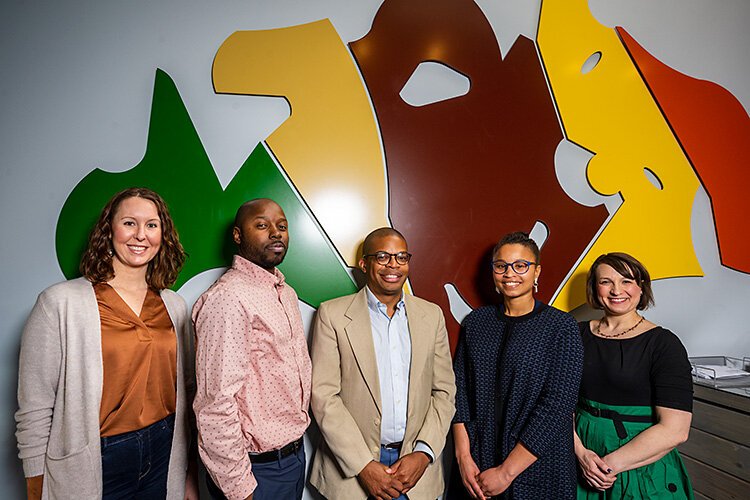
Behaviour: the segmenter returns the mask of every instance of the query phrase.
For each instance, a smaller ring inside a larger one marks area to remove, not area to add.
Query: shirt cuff
[[[417,441],[413,451],[416,452],[422,452],[428,455],[432,464],[435,460],[435,455],[434,453],[428,444],[422,441]]]

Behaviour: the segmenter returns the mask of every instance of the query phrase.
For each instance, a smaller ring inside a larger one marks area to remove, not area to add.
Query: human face
[[[638,283],[633,279],[624,276],[619,273],[612,267],[606,264],[600,264],[596,269],[596,288],[598,300],[607,315],[626,315],[636,310],[641,297],[642,290]]]
[[[493,272],[493,277],[495,285],[504,298],[509,299],[523,297],[527,296],[532,297],[532,292],[534,281],[539,277],[541,270],[541,266],[537,264],[532,264],[529,270],[523,274],[519,274],[513,270],[513,266],[507,266],[501,274]],[[523,260],[535,263],[536,259],[532,250],[521,244],[514,243],[504,245],[499,248],[493,259],[495,261],[500,261],[504,263],[512,263],[519,260]]]
[[[386,265],[378,264],[374,256],[364,257],[359,261],[360,269],[365,273],[368,287],[373,294],[382,302],[386,302],[385,297],[401,296],[403,285],[408,277],[409,269],[409,263],[399,264],[393,256]],[[408,252],[407,244],[403,239],[394,235],[377,238],[372,242],[371,248],[366,249],[368,254],[374,254],[380,251],[396,254],[400,252]]]
[[[284,213],[279,205],[269,200],[258,202],[254,209],[246,214],[238,227],[234,227],[233,234],[234,241],[239,245],[239,254],[246,259],[267,270],[271,271],[282,262],[287,251],[289,238],[288,233],[288,222]]]
[[[140,268],[146,269],[147,265],[158,253],[160,249],[162,236],[162,226],[156,205],[150,200],[139,197],[130,197],[122,201],[115,211],[111,224],[112,231],[111,238],[113,254],[113,265],[116,275],[118,267],[122,266],[133,269]]]

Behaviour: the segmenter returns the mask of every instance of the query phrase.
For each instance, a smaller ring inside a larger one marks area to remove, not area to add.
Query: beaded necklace
[[[599,322],[596,329],[596,335],[605,338],[616,338],[624,335],[630,332],[639,326],[646,318],[640,315],[640,320],[636,324],[620,333],[615,334],[611,335],[603,334],[600,331],[602,321]]]

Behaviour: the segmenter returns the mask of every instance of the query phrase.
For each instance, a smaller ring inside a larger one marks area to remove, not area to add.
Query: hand
[[[244,500],[253,500],[253,495],[252,493]]]
[[[40,475],[26,478],[27,490],[27,500],[40,500],[42,496],[43,483],[44,475]]]
[[[508,475],[502,468],[502,463],[500,466],[488,469],[483,472],[479,475],[477,480],[482,492],[485,497],[489,498],[500,494],[507,490],[512,482],[513,478]]]
[[[415,486],[424,473],[430,462],[430,458],[424,452],[413,452],[402,457],[391,466],[394,477],[400,481],[403,485],[402,495],[406,493]]]
[[[393,470],[378,462],[370,461],[357,476],[360,483],[368,494],[373,497],[380,500],[391,500],[400,496],[403,490],[403,485],[398,479],[393,476]]]
[[[188,464],[185,489],[185,495],[184,500],[199,500],[200,496],[198,482],[198,466],[196,461],[190,460]]]
[[[589,485],[598,490],[603,491],[611,487],[616,479],[616,475],[612,472],[612,468],[600,457],[593,451],[585,448],[577,457],[582,473]]]
[[[478,467],[470,454],[462,457],[457,457],[457,461],[459,468],[462,481],[464,486],[472,498],[481,500],[485,500],[485,497],[477,480],[480,472]]]

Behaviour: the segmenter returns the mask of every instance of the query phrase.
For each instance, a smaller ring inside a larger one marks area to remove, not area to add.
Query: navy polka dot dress
[[[576,467],[573,449],[573,417],[581,376],[583,352],[577,323],[571,315],[538,302],[533,312],[519,317],[504,316],[501,306],[487,306],[475,310],[464,319],[454,362],[457,386],[455,423],[464,423],[471,443],[471,454],[481,471],[499,465],[519,441],[539,459],[518,476],[502,498],[519,499],[566,499],[576,497]]]

